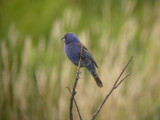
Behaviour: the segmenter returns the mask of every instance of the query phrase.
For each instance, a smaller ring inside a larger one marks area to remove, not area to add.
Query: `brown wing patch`
[[[95,61],[93,57],[89,52],[85,46],[81,43],[78,43],[78,46],[83,48],[84,52],[89,56],[90,60],[92,60],[92,61],[98,69],[98,66]]]
[[[83,48],[87,49],[82,43],[78,43],[78,46]]]

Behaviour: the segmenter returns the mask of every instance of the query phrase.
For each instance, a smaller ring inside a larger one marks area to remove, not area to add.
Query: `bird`
[[[80,58],[81,55],[81,63],[80,67],[84,67],[88,69],[88,70],[91,74],[95,80],[98,86],[99,87],[103,87],[103,84],[98,75],[96,71],[96,69],[95,67],[99,68],[98,67],[98,66],[93,57],[85,46],[85,45],[82,44],[79,39],[74,33],[71,32],[67,33],[63,36],[61,40],[64,41],[64,49],[67,56],[70,60],[71,62],[77,66],[78,66]],[[81,52],[81,47],[82,49],[82,55]]]

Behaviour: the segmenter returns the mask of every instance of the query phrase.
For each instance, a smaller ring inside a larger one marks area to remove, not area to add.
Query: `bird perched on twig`
[[[80,41],[77,36],[73,33],[68,33],[61,39],[64,41],[65,45],[64,48],[65,46],[65,52],[70,60],[72,61],[72,63],[76,65],[77,67],[80,59],[81,47],[83,51],[81,57],[81,66],[79,67],[86,67],[92,75],[96,82],[99,87],[103,87],[103,85],[101,81],[96,72],[95,65],[98,69],[98,66],[95,61],[94,59],[87,49]]]

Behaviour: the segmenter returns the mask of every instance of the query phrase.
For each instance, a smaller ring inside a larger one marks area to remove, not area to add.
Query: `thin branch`
[[[122,75],[128,66],[132,59],[134,57],[132,56],[124,68],[122,69],[122,71],[121,71],[120,75],[119,75],[112,88],[110,91],[106,96],[105,99],[103,101],[100,105],[94,114],[94,115],[93,115],[91,120],[94,120],[98,113],[100,112],[100,111],[106,101],[114,90],[129,76],[129,74],[125,77],[120,82],[119,81]],[[119,82],[119,83],[118,82]]]
[[[73,120],[73,116],[72,111],[73,105],[74,95],[77,93],[75,91],[76,87],[79,77],[80,71],[81,61],[82,55],[83,47],[81,47],[80,59],[79,62],[76,75],[75,80],[75,82],[73,88],[71,97],[70,102],[70,109],[69,113],[70,117],[70,120]]]
[[[115,87],[117,83],[121,77],[125,70],[127,68],[133,57],[134,56],[132,56],[126,65],[122,70],[114,85]]]
[[[131,75],[129,74],[128,74],[122,79],[121,79],[119,83],[118,82],[114,88],[115,90],[125,79],[129,76]]]
[[[78,109],[78,105],[74,97],[74,102],[76,106],[76,107],[80,120],[82,120],[82,119],[79,108]],[[66,87],[70,93],[71,95],[72,93],[69,87]]]

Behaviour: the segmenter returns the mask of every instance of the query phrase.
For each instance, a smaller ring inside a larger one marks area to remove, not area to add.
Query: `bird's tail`
[[[99,87],[103,87],[103,84],[100,79],[96,72],[94,64],[91,63],[91,64],[86,67],[90,72],[95,80],[98,86]]]
[[[94,78],[98,86],[99,87],[103,87],[103,84],[99,78],[97,74],[97,77],[95,77],[92,75]]]

